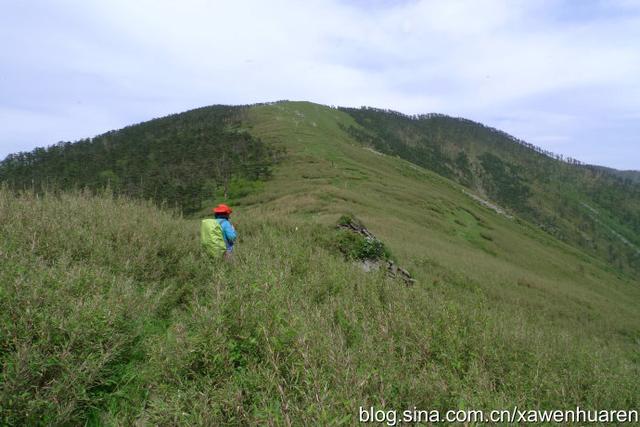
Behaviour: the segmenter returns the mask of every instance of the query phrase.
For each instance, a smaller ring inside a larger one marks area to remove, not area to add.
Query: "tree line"
[[[517,144],[534,152],[552,159],[572,165],[580,166],[591,170],[595,172],[606,173],[622,181],[626,180],[619,175],[623,175],[599,166],[586,163],[572,157],[550,151],[509,134],[501,130],[461,117],[454,117],[439,113],[413,114],[406,114],[390,109],[382,109],[373,107],[363,106],[359,109],[366,112],[381,113],[392,117],[414,121],[428,121],[432,119],[444,119],[458,122],[458,123],[481,128],[493,133],[500,137]],[[358,110],[350,108],[340,107],[341,110],[352,112]],[[635,181],[639,181],[640,179],[636,177]],[[628,181],[634,181],[630,177]]]
[[[577,244],[599,254],[617,265],[629,266],[640,272],[640,254],[634,248],[640,248],[640,185],[630,179],[598,166],[586,165],[574,159],[555,154],[518,139],[502,131],[462,118],[455,118],[440,114],[407,115],[391,110],[364,107],[359,109],[340,108],[352,116],[359,126],[347,126],[343,129],[357,140],[386,154],[395,155],[431,170],[488,197],[565,241]],[[598,216],[588,211],[581,202],[598,208]]]
[[[108,187],[117,194],[143,198],[181,209],[185,214],[200,210],[202,202],[213,200],[217,195],[227,197],[232,180],[261,181],[269,178],[272,166],[283,153],[242,129],[243,107],[213,106],[173,115],[109,132],[99,136],[74,142],[60,142],[51,146],[10,155],[0,163],[0,179],[14,189],[53,190],[80,187],[95,190]]]

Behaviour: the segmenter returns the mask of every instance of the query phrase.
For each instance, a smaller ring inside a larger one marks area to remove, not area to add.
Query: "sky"
[[[164,115],[213,104],[243,104],[281,100],[305,100],[328,105],[383,107],[411,114],[436,112],[471,119],[497,128],[543,148],[593,164],[640,171],[640,0],[581,1],[543,0],[452,0],[444,1],[338,0],[218,0],[95,0],[0,0],[0,160],[10,153],[91,136]]]

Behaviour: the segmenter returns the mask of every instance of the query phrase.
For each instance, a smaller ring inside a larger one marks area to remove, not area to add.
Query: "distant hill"
[[[246,107],[212,106],[149,121],[72,143],[63,142],[44,148],[8,156],[0,165],[0,180],[17,189],[50,190],[80,188],[98,189],[107,186],[116,193],[153,200],[189,213],[199,210],[205,201],[213,199],[218,194],[241,193],[269,176],[271,167],[279,155],[259,139],[241,129],[242,116]]]
[[[409,116],[397,112],[370,108],[339,108],[340,112],[351,117],[353,122],[335,123],[354,140],[381,153],[397,156],[461,184],[472,192],[533,223],[560,239],[608,261],[619,269],[640,272],[640,185],[634,179],[637,175],[579,163],[572,159],[563,159],[500,131],[469,120],[436,114]],[[254,110],[263,105],[248,106],[211,106],[153,120],[73,143],[67,142],[10,156],[0,163],[0,181],[5,181],[13,188],[100,188],[108,185],[116,193],[149,199],[180,208],[186,215],[197,212],[217,198],[236,198],[255,190],[270,176],[273,166],[282,156],[283,144],[264,143],[263,135],[249,129],[249,118]],[[293,133],[300,123],[287,123]],[[287,103],[270,105],[274,109]]]
[[[640,272],[640,184],[631,179],[639,175],[580,163],[574,159],[557,156],[500,131],[469,120],[435,114],[418,116],[408,116],[397,112],[368,108],[355,109],[343,108],[359,124],[345,129],[358,140],[383,153],[398,156],[453,180],[515,212],[559,238],[600,256],[622,268],[629,266]]]
[[[640,183],[640,171],[634,170],[617,170],[612,168],[600,167],[602,169],[625,180],[629,180],[635,183]]]
[[[306,102],[281,102],[240,108],[210,107],[148,122],[77,144],[71,144],[52,160],[40,151],[15,157],[3,166],[4,180],[0,196],[0,425],[357,425],[360,406],[383,410],[530,409],[636,409],[640,404],[640,322],[638,274],[625,257],[613,258],[569,236],[577,229],[599,246],[624,240],[628,219],[607,205],[619,202],[631,214],[633,203],[619,199],[618,179],[551,159],[477,124],[442,117],[422,122],[382,112],[359,114]],[[204,257],[198,242],[199,218],[212,203],[230,202],[239,236],[232,263],[216,263]],[[189,216],[163,209],[148,197],[146,180],[168,168],[170,180],[158,187],[171,193],[194,175],[213,180],[217,188],[189,206]],[[354,256],[377,248],[416,279],[410,284]],[[356,218],[377,240],[347,237],[337,226],[343,217]],[[221,157],[237,149],[240,154],[225,196],[224,175],[214,170]],[[570,238],[559,240],[557,231],[541,229],[538,217],[556,212],[558,228]],[[89,181],[91,191],[73,190],[102,171],[105,164],[114,172],[105,183]],[[591,213],[596,225],[590,230],[583,217],[571,218],[574,202]],[[93,172],[84,150],[115,158],[96,161]],[[114,182],[115,175],[119,197],[99,189]],[[251,174],[275,153],[266,173]],[[45,191],[50,182],[71,187],[66,190]],[[617,189],[606,200],[602,182]],[[14,191],[26,186],[43,191]]]

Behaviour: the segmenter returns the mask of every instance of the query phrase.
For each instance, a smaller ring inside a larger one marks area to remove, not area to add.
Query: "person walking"
[[[225,204],[220,204],[211,210],[215,218],[207,218],[202,220],[200,232],[201,236],[201,242],[205,252],[213,258],[221,258],[230,259],[233,251],[233,248],[237,238],[237,234],[229,218],[232,212],[231,208]]]

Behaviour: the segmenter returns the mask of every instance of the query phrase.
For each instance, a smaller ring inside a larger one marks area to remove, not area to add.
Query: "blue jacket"
[[[216,218],[216,221],[220,224],[222,231],[223,237],[228,251],[232,251],[237,235],[235,230],[233,226],[229,220],[225,218]]]

